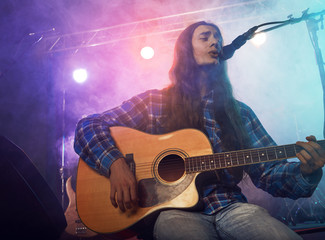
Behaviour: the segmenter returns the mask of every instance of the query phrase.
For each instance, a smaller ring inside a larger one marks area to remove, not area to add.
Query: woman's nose
[[[214,39],[213,41],[212,39],[210,46],[213,47],[214,46],[219,52],[222,48],[222,46],[219,40],[218,39]]]
[[[217,47],[218,40],[214,38],[211,38],[210,42],[211,40],[210,45],[210,46],[214,46]]]

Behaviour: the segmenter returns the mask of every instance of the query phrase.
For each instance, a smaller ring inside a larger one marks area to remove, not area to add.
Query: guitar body
[[[184,166],[185,158],[189,157],[212,154],[212,149],[209,141],[203,133],[194,129],[187,129],[160,135],[153,135],[144,133],[133,129],[122,127],[112,127],[110,130],[117,146],[130,163],[130,166],[134,165],[134,171],[138,185],[139,205],[137,209],[123,212],[111,205],[110,196],[110,182],[108,178],[99,174],[91,168],[80,158],[77,176],[77,189],[76,193],[77,201],[77,210],[80,218],[87,228],[95,232],[102,233],[112,233],[119,232],[130,227],[142,219],[154,212],[165,209],[172,208],[185,209],[194,207],[197,203],[199,198],[195,183],[197,173],[186,174]]]

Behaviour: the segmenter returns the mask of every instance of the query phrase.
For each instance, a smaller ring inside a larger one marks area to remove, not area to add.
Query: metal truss
[[[190,23],[197,21],[209,19],[209,20],[217,22],[219,24],[225,24],[231,22],[242,21],[253,17],[257,17],[265,8],[266,0],[247,0],[247,1],[231,4],[229,5],[189,12],[151,19],[123,24],[87,31],[60,35],[48,36],[44,36],[42,40],[42,46],[43,52],[50,54],[60,52],[75,52],[82,48],[86,48],[116,43],[121,41],[144,37],[163,35],[168,39],[175,39],[179,32],[185,28]],[[241,9],[241,14],[240,19],[236,18],[230,14],[239,9]]]

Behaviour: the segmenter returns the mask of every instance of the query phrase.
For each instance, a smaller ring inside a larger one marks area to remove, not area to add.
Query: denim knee
[[[208,216],[201,213],[195,212],[190,212],[179,210],[166,210],[168,211],[161,212],[155,224],[154,229],[154,239],[161,240],[172,240],[170,239],[187,240],[189,239],[194,240],[202,240],[219,239],[216,237],[216,233],[213,222],[214,220],[213,216]]]

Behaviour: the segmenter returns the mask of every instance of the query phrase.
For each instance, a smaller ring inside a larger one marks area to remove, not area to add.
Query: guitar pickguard
[[[143,208],[148,207],[152,207],[169,201],[173,199],[182,193],[190,184],[193,180],[195,174],[188,174],[183,181],[177,184],[172,185],[168,185],[157,182],[154,178],[144,179],[140,180],[138,184],[138,190],[140,198],[139,202],[139,206]]]
[[[141,197],[139,201],[139,206],[143,208],[155,206],[169,201],[173,199],[182,193],[190,184],[193,180],[195,174],[188,174],[182,181],[176,184],[169,185],[167,184],[163,184],[152,178],[147,179],[143,179],[138,182],[138,192]]]

